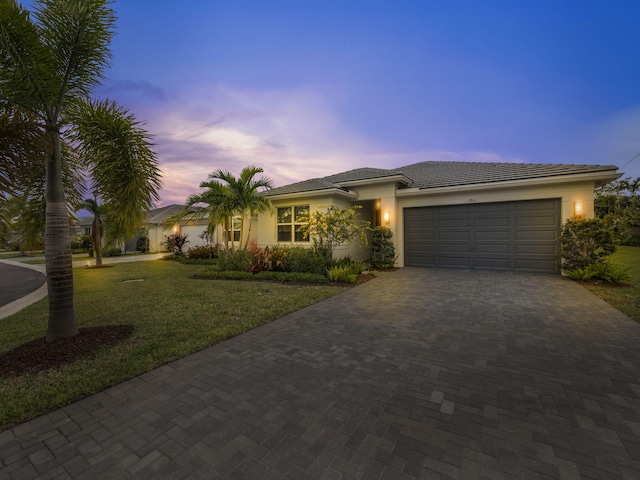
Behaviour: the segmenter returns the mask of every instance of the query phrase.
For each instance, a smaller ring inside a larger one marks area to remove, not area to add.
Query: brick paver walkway
[[[305,309],[0,434],[0,478],[22,479],[33,478],[114,479],[121,478],[290,479],[581,479],[640,479],[640,326],[567,279],[554,276],[404,268]]]

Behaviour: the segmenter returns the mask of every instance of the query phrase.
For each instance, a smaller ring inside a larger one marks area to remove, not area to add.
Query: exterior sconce
[[[173,226],[173,231],[175,235],[178,231],[178,226],[177,224]]]
[[[390,223],[390,212],[389,210],[385,210],[383,213],[383,222],[385,225],[389,225]]]
[[[584,215],[583,203],[579,201],[578,202],[574,202],[574,216],[576,217],[580,217]]]

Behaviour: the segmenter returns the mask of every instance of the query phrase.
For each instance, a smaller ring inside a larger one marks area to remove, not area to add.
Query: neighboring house
[[[280,187],[264,193],[273,203],[274,213],[260,213],[255,238],[260,245],[287,244],[310,245],[300,232],[301,221],[308,212],[331,203],[345,208],[360,204],[359,217],[376,225],[386,225],[392,230],[398,266],[415,266],[483,268],[530,271],[559,272],[560,262],[558,252],[561,223],[575,215],[594,216],[594,189],[620,177],[616,166],[545,164],[447,162],[422,162],[394,169],[363,168]],[[366,259],[371,253],[354,245],[346,245],[333,252],[336,257],[350,255],[354,259]]]
[[[94,216],[81,216],[76,219],[76,221],[72,224],[71,233],[72,236],[91,235],[92,233],[92,227]]]
[[[207,218],[195,221],[184,221],[174,225],[170,229],[165,229],[164,222],[173,215],[184,210],[185,206],[173,204],[168,206],[155,209],[148,212],[147,217],[146,228],[151,252],[157,252],[168,251],[167,240],[167,236],[178,233],[184,235],[188,235],[188,242],[185,247],[185,251],[189,248],[207,243],[207,239],[202,237],[207,228]],[[127,250],[135,250],[135,245],[137,238],[127,244]],[[212,243],[216,243],[217,239],[212,239]]]

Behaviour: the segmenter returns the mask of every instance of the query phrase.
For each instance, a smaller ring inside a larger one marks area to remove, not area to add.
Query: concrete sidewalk
[[[640,467],[640,326],[570,280],[557,276],[488,272],[404,268],[379,278],[178,361],[0,433],[0,478],[113,479],[119,478],[230,479],[639,479]]]

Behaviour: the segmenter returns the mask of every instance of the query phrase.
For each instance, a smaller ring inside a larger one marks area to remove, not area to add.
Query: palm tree
[[[1,0],[0,9],[0,100],[17,106],[35,116],[46,137],[45,163],[46,167],[44,197],[46,201],[45,252],[49,298],[49,315],[47,341],[75,335],[77,331],[73,301],[73,274],[71,256],[68,205],[62,180],[65,169],[89,172],[92,190],[102,198],[114,220],[114,235],[136,230],[155,199],[160,185],[160,176],[155,156],[150,147],[148,134],[125,109],[109,101],[99,102],[88,99],[92,92],[100,83],[111,56],[109,48],[116,17],[107,0],[37,0],[32,14],[14,0]],[[63,155],[64,138],[77,144],[80,157],[79,166]]]
[[[250,221],[252,216],[260,212],[268,211],[272,208],[270,200],[266,197],[260,195],[260,191],[272,189],[272,183],[270,179],[266,177],[255,178],[256,175],[265,171],[260,167],[250,166],[244,168],[237,179],[230,172],[219,169],[211,173],[208,177],[214,182],[204,182],[208,184],[215,184],[219,180],[224,181],[228,190],[230,198],[230,203],[233,208],[233,213],[240,216],[240,247],[245,249],[248,245],[251,225]],[[245,221],[247,216],[249,216],[249,228],[245,234]]]
[[[199,188],[206,188],[204,192],[197,194],[193,194],[188,197],[186,204],[186,208],[191,211],[194,218],[208,218],[207,233],[212,236],[217,226],[221,224],[224,226],[224,239],[225,249],[229,249],[229,237],[226,233],[231,230],[232,221],[235,211],[235,207],[233,203],[233,199],[229,188],[217,182],[202,182]],[[231,245],[231,250],[235,250],[234,244],[232,240]]]
[[[224,238],[225,249],[229,249],[229,235],[234,217],[238,216],[240,220],[240,248],[247,248],[250,232],[250,223],[246,235],[244,230],[245,218],[267,210],[272,209],[270,200],[259,193],[272,187],[272,181],[265,177],[254,179],[256,175],[263,172],[263,168],[251,166],[243,168],[238,179],[229,172],[220,169],[216,170],[209,175],[209,181],[200,183],[200,188],[207,189],[200,193],[190,195],[187,199],[185,209],[172,216],[165,221],[166,228],[180,221],[208,218],[207,232],[210,236],[218,225],[223,225],[225,232]],[[230,250],[235,251],[235,243],[232,238]]]
[[[98,204],[96,199],[87,198],[80,207],[89,212],[93,215],[92,228],[92,235],[93,247],[96,260],[96,267],[102,267],[102,239],[104,231],[104,218],[106,211],[105,206]]]

